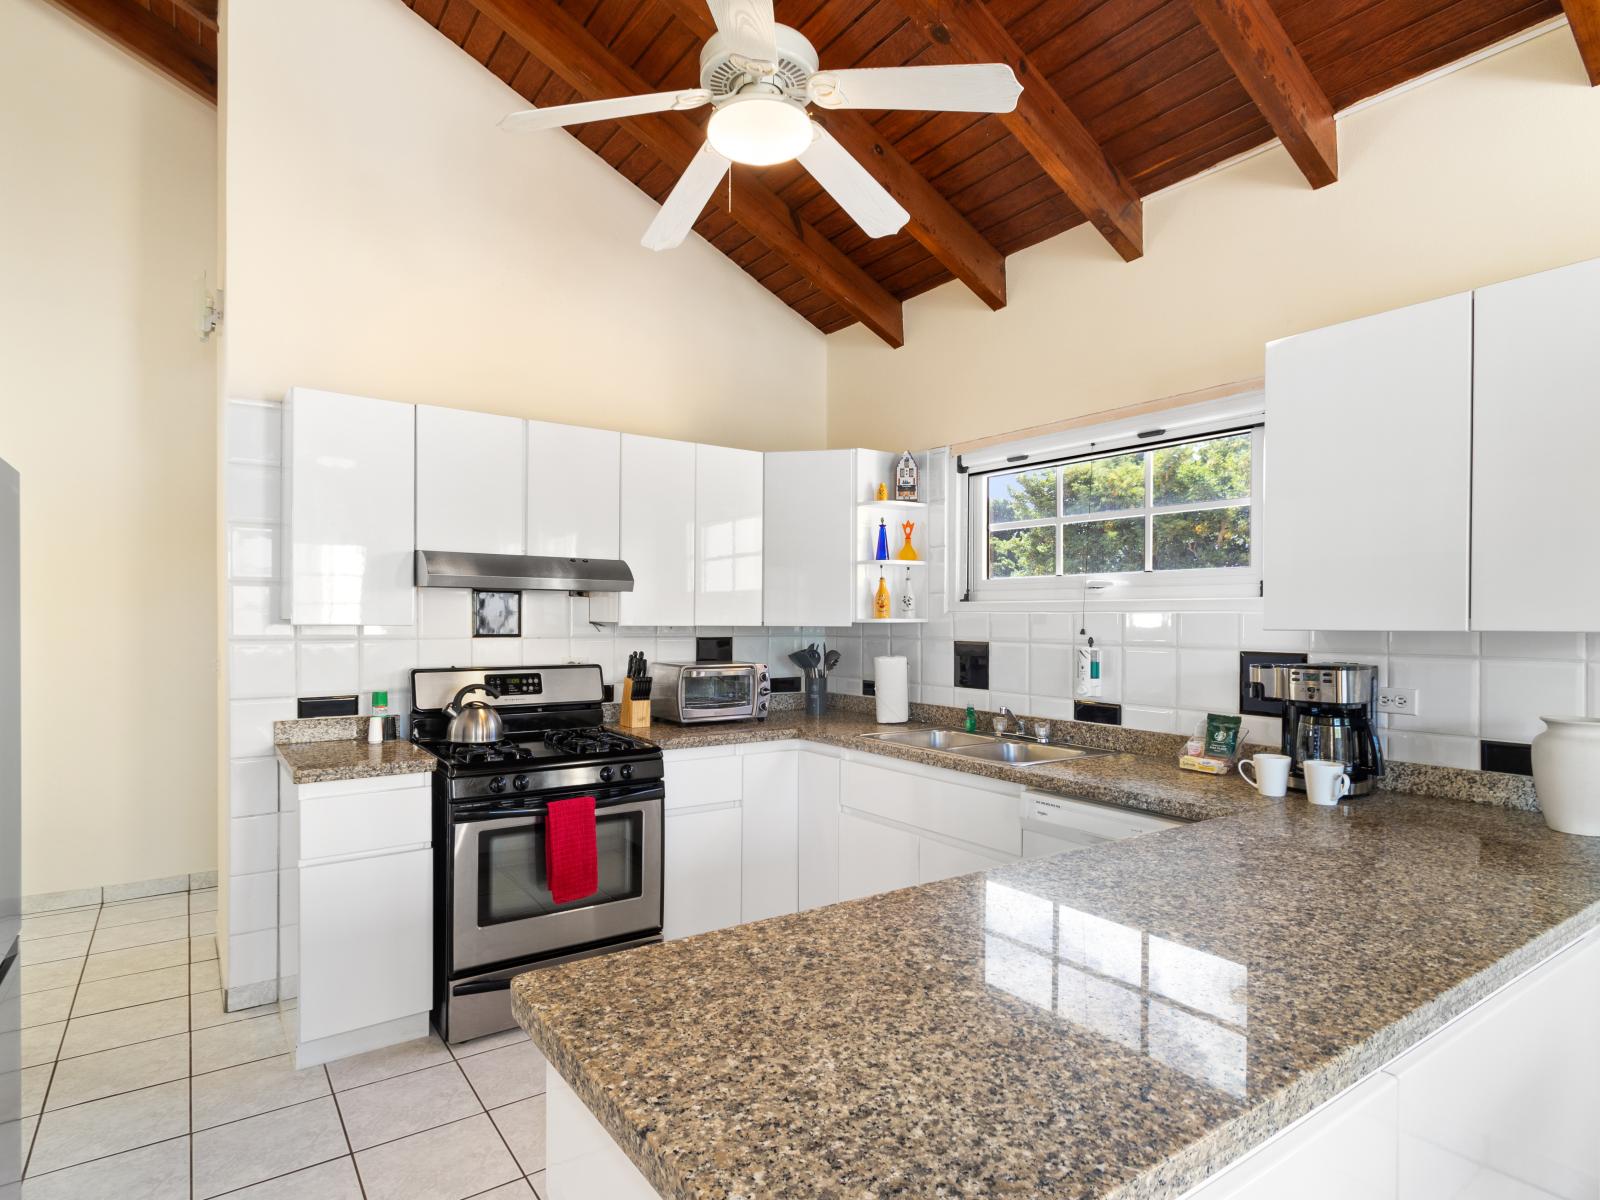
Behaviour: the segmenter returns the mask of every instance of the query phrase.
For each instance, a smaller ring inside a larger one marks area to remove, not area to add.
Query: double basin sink
[[[954,730],[933,728],[862,735],[868,739],[945,753],[963,758],[1001,763],[1014,766],[1028,766],[1093,757],[1108,752],[1065,744],[1046,743]]]

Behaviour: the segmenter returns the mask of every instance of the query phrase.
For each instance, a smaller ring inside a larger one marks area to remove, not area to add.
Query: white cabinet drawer
[[[740,760],[733,748],[707,751],[681,751],[665,753],[664,760],[666,797],[664,807],[667,812],[739,802],[742,794],[742,773]]]
[[[299,789],[299,861],[303,864],[432,844],[432,790],[428,784],[401,789],[328,795],[320,793],[315,785]]]
[[[843,766],[841,802],[843,806],[1016,857],[1021,853],[1021,827],[1016,787],[965,782],[963,775],[934,769],[907,771],[859,760],[847,760]]]
[[[956,846],[930,838],[919,838],[919,856],[918,883],[926,883],[987,870],[1002,865],[1011,859],[991,856],[969,848]]]
[[[840,900],[856,899],[914,885],[918,882],[919,860],[917,835],[909,831],[895,828],[842,811],[838,821],[839,861],[838,891]]]
[[[1078,845],[1089,845],[1121,840],[1179,826],[1181,822],[1143,812],[1087,802],[1057,795],[1028,790],[1023,793],[1022,818],[1032,824],[1048,826],[1048,836]]]

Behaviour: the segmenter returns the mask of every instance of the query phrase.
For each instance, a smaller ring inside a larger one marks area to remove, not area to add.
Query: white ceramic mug
[[[1287,755],[1272,753],[1257,753],[1252,759],[1242,760],[1237,765],[1238,772],[1263,797],[1275,798],[1286,796],[1291,759]]]
[[[1326,760],[1307,760],[1302,765],[1308,798],[1312,803],[1325,806],[1334,806],[1351,791],[1351,782],[1342,762]]]

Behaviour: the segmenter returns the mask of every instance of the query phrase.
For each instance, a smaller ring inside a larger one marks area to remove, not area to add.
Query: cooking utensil
[[[462,687],[445,707],[444,712],[451,717],[447,735],[448,741],[472,744],[490,744],[500,741],[504,735],[503,719],[495,708],[479,699],[463,703],[464,697],[475,691],[482,691],[492,698],[500,698],[500,691],[486,684],[474,683]]]
[[[841,653],[836,650],[829,650],[826,654],[824,662],[825,666],[825,670],[830,671],[837,666],[841,658]]]

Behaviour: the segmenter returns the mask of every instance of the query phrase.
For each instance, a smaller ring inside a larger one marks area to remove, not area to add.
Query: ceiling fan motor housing
[[[770,72],[753,70],[742,57],[735,56],[728,48],[727,39],[720,33],[714,35],[705,43],[700,56],[700,85],[712,94],[713,103],[727,99],[753,87],[773,88],[802,103],[807,98],[809,81],[818,70],[818,56],[813,46],[799,31],[781,24],[775,24],[777,60]]]

